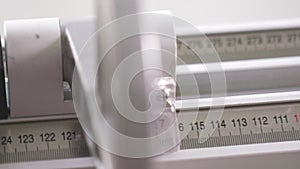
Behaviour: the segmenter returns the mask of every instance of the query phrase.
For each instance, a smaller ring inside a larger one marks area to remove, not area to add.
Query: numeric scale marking
[[[74,118],[75,119],[67,119],[48,121],[27,122],[15,123],[0,123],[0,144],[3,149],[0,149],[0,163],[8,163],[24,161],[46,160],[68,158],[85,157],[89,156],[87,145],[86,146],[84,135],[78,120]]]
[[[195,52],[201,56],[210,56],[213,46],[219,54],[221,60],[224,61],[242,60],[253,59],[269,58],[291,56],[300,56],[300,29],[287,29],[283,30],[276,30],[254,31],[234,33],[223,33],[209,34],[205,36],[201,35],[182,36],[178,37],[177,43],[178,45],[178,55],[186,64],[190,64],[201,63],[201,61],[195,54]]]
[[[189,122],[189,111],[184,111],[178,114],[178,128],[183,134],[186,129],[190,133],[185,137],[182,135],[181,149],[186,149],[207,147],[213,147],[234,145],[249,144],[271,142],[300,140],[300,122],[293,116],[300,111],[300,103],[290,103],[288,104],[265,105],[259,106],[226,108],[221,119],[211,121],[206,118],[209,110],[200,110],[196,122]],[[201,128],[194,126],[198,124],[203,124]],[[201,141],[205,139],[205,143]],[[214,131],[211,133],[208,131]],[[207,137],[208,134],[211,137]],[[243,119],[243,122],[240,120]]]

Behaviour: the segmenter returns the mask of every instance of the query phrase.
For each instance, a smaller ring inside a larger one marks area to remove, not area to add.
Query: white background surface
[[[150,0],[151,4],[149,7],[153,9],[170,9],[175,15],[193,23],[194,25],[215,24],[219,24],[235,22],[244,22],[262,20],[269,20],[300,17],[300,0]],[[0,0],[0,32],[2,35],[3,29],[3,21],[8,19],[27,18],[52,17],[70,18],[94,15],[94,9],[93,0]]]

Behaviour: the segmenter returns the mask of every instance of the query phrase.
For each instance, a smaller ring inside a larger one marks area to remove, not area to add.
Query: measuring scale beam
[[[294,56],[300,56],[300,19],[295,19],[293,20],[279,20],[271,22],[249,23],[244,24],[244,23],[239,24],[207,26],[197,27],[197,32],[195,32],[195,28],[177,27],[175,28],[177,37],[177,53],[179,58],[185,62],[185,64],[195,64],[203,62],[194,54],[196,53],[200,55],[208,55],[204,52],[211,51],[214,47],[220,56],[221,61],[226,61],[245,60]],[[62,31],[68,30],[71,35],[78,35],[76,36],[72,36],[75,49],[80,50],[84,44],[93,33],[97,31],[97,27],[95,24],[95,18],[87,18],[72,20],[61,20]],[[182,64],[180,61],[178,64]]]
[[[291,141],[295,141],[300,140],[300,94],[297,95],[291,91],[286,93],[277,93],[272,96],[273,100],[270,100],[268,96],[244,96],[240,99],[236,98],[228,102],[227,106],[221,119],[210,121],[206,121],[206,117],[209,109],[204,103],[202,107],[177,107],[178,129],[181,133],[189,129],[189,133],[181,142],[180,150],[226,146],[250,144]],[[8,163],[24,161],[46,160],[87,157],[88,153],[83,131],[75,116],[61,116],[61,118],[57,117],[52,120],[46,118],[42,119],[36,118],[25,120],[4,120],[0,121],[0,136],[1,142],[0,155],[0,163]],[[190,121],[189,114],[192,109],[198,109],[199,113],[195,121]],[[280,104],[275,100],[280,97],[285,96],[292,99]],[[253,97],[259,98],[257,102],[253,101]],[[245,100],[241,105],[241,100]],[[207,131],[215,131],[210,133]]]
[[[199,31],[203,33],[207,38],[197,32],[193,29],[185,28],[177,28],[178,56],[187,64],[193,64],[203,62],[194,54],[207,55],[205,52],[214,47],[219,54],[222,61],[246,60],[255,59],[270,58],[290,56],[296,56],[300,54],[300,22],[298,18],[293,20],[284,20],[265,22],[235,24],[227,25],[207,26],[199,27]]]

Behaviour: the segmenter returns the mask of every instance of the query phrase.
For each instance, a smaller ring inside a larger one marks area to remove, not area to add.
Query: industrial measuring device
[[[188,95],[184,108],[177,99],[176,106],[177,112],[182,115],[178,118],[178,129],[181,133],[187,130],[191,131],[181,142],[179,151],[158,157],[158,165],[167,168],[214,168],[251,168],[255,165],[260,168],[270,169],[279,168],[299,168],[300,146],[300,53],[300,21],[296,20],[268,22],[206,27],[198,28],[204,32],[210,41],[203,41],[200,35],[181,29],[177,29],[177,46],[178,56],[188,64],[187,66],[196,78],[202,97]],[[68,71],[68,59],[75,51],[80,49],[95,30],[95,20],[91,18],[69,21],[52,18],[42,19],[7,21],[5,25],[5,35],[2,39],[3,57],[5,69],[1,69],[0,142],[0,168],[94,168],[94,161],[88,148],[89,141],[79,123],[73,109],[67,77],[62,76]],[[209,109],[219,107],[211,107],[210,82],[204,66],[215,63],[203,63],[195,57],[193,50],[205,51],[205,48],[215,48],[219,54],[226,77],[227,91],[223,116],[219,119],[206,121]],[[181,65],[177,65],[176,77],[178,81],[182,81],[185,86],[190,85],[185,81],[186,73]],[[188,121],[189,112],[196,109],[199,113],[196,120]],[[201,141],[201,134],[205,134],[207,130],[215,130]],[[198,105],[188,104],[190,99],[198,99]],[[48,92],[48,88],[54,89]]]

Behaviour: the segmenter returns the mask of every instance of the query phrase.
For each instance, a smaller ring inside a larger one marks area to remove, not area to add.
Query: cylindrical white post
[[[94,134],[94,140],[98,147],[100,160],[106,168],[117,169],[151,168],[152,157],[162,154],[173,149],[177,149],[179,140],[176,122],[176,114],[174,106],[175,97],[176,38],[173,26],[173,21],[169,12],[148,12],[145,7],[146,1],[142,0],[112,0],[110,1],[98,1],[98,15],[97,50],[96,63],[95,95],[100,112],[104,119],[101,125],[96,119],[97,115],[92,116],[91,123]],[[115,132],[107,132],[112,129]]]

